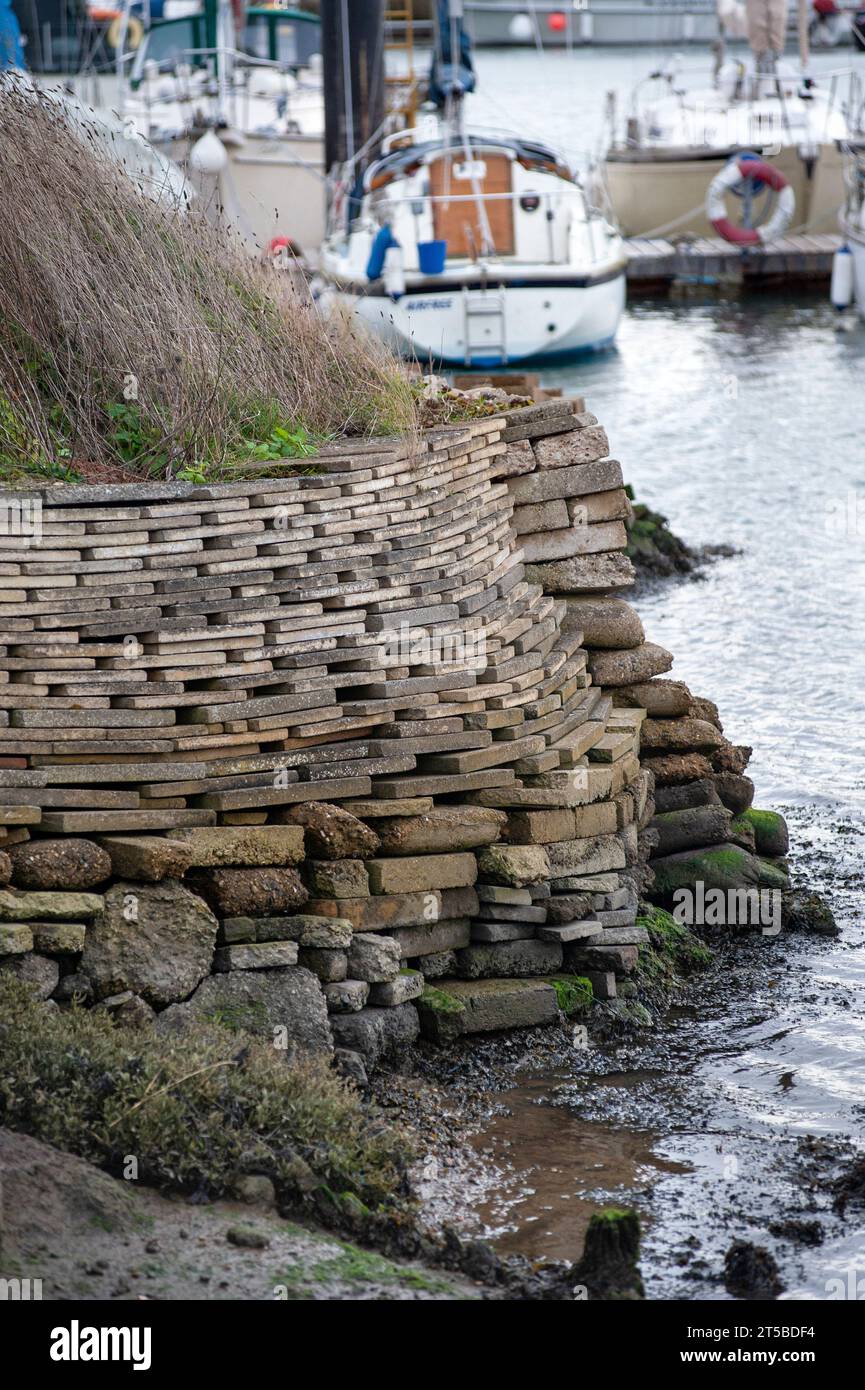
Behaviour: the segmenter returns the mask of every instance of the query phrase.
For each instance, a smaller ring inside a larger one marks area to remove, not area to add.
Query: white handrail
[[[580,197],[589,206],[584,190],[576,186],[571,189],[553,192],[549,190],[526,190],[497,193],[481,192],[478,196],[485,200],[518,200],[524,197],[553,198]],[[413,196],[407,195],[387,198],[388,204],[430,202],[476,202],[475,193],[463,194],[434,194],[424,193]],[[594,210],[597,216],[602,217],[600,210]]]
[[[549,142],[546,138],[509,129],[482,125],[473,122],[466,128],[470,141],[486,139],[497,147],[516,145],[537,144],[566,167],[571,168],[571,162],[562,148]],[[431,135],[423,126],[416,126],[409,129],[399,129],[382,141],[380,163],[392,152],[415,145],[432,144],[443,140],[440,134]]]

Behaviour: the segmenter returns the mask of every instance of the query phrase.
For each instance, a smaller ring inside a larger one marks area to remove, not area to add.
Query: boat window
[[[298,24],[275,14],[271,16],[248,15],[243,35],[242,47],[245,52],[260,59],[274,61],[289,67],[301,66],[307,62],[312,51],[318,50],[317,34],[309,34],[309,42],[302,43]]]
[[[190,51],[205,47],[205,35],[203,15],[191,15],[154,23],[136,52],[131,71],[131,81],[134,88],[143,76],[145,62],[156,61],[163,70],[168,70],[180,62],[190,61]]]

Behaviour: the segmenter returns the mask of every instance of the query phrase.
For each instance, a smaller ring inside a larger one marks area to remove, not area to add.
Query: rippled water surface
[[[862,892],[865,813],[865,326],[843,331],[821,292],[724,297],[712,295],[631,303],[614,350],[587,362],[542,373],[544,382],[582,395],[603,424],[638,498],[665,512],[678,535],[695,544],[732,543],[741,553],[712,563],[702,580],[667,583],[637,601],[649,636],[675,653],[674,674],[718,703],[728,736],[755,747],[751,766],[760,804],[787,810],[802,870],[831,900],[845,932],[839,942],[783,939],[730,953],[691,1009],[674,1010],[657,1039],[575,1061],[571,1075],[528,1076],[477,1143],[486,1159],[504,1165],[503,1185],[475,1214],[504,1247],[539,1254],[576,1255],[590,1210],[611,1196],[635,1201],[647,1221],[644,1272],[650,1297],[723,1298],[722,1254],[735,1235],[768,1243],[780,1260],[788,1298],[826,1298],[828,1280],[855,1268],[865,1276],[865,1231],[860,1217],[841,1222],[828,1209],[828,1173],[811,1175],[802,1143],[808,1136],[861,1143],[865,1113],[865,929]],[[538,133],[538,113],[546,113],[546,134],[575,148],[596,148],[603,91],[647,71],[653,56],[643,51],[589,55],[481,54],[478,64],[489,111]],[[815,1216],[825,1225],[822,1245],[808,1250],[771,1233],[780,1215]],[[846,60],[820,54],[818,68]]]
[[[814,800],[865,808],[865,325],[841,333],[822,298],[751,297],[743,299],[632,304],[622,325],[617,350],[584,365],[545,374],[545,380],[582,393],[603,423],[637,497],[665,512],[676,532],[692,543],[732,543],[743,553],[713,563],[703,582],[669,585],[639,603],[650,636],[675,652],[677,674],[719,703],[729,736],[754,745],[753,771],[764,800]]]
[[[640,499],[665,511],[677,532],[692,543],[731,543],[743,549],[741,556],[716,563],[703,584],[673,587],[640,604],[652,637],[676,652],[676,673],[718,701],[732,737],[755,745],[754,771],[764,799],[837,801],[865,808],[865,324],[842,333],[824,292],[739,298],[711,297],[631,302],[614,350],[581,364],[544,372],[544,381],[582,394],[607,429],[613,450]],[[477,57],[479,84],[471,117],[548,136],[575,156],[602,146],[604,93],[616,88],[622,110],[634,83],[671,55],[657,48],[538,53],[528,50],[482,50]],[[813,55],[816,74],[852,64],[865,73],[865,56],[836,50]],[[708,71],[708,56],[690,48],[681,59],[686,74]]]

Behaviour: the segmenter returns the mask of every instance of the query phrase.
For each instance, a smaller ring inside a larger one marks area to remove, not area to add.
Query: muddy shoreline
[[[602,1004],[587,1016],[588,1046],[579,1031],[582,1021],[437,1047],[421,1043],[405,1058],[402,1070],[377,1074],[371,1091],[387,1120],[407,1126],[419,1140],[420,1156],[410,1175],[419,1215],[400,1221],[344,1223],[340,1234],[289,1211],[223,1202],[201,1205],[128,1186],[91,1165],[20,1136],[7,1135],[13,1147],[33,1148],[14,1168],[42,1174],[38,1204],[18,1200],[6,1233],[22,1256],[49,1262],[62,1296],[124,1298],[506,1299],[573,1300],[574,1270],[591,1216],[612,1204],[638,1212],[642,1228],[640,1269],[648,1300],[713,1300],[731,1298],[724,1258],[736,1240],[766,1251],[779,1272],[775,1294],[737,1290],[745,1298],[819,1299],[854,1297],[865,1258],[865,1186],[862,1157],[865,1101],[856,1087],[855,1050],[865,991],[865,926],[859,917],[865,825],[815,807],[783,807],[792,825],[794,882],[824,892],[843,929],[838,939],[790,931],[777,938],[715,935],[713,964],[678,987],[649,1027],[631,1027]],[[845,1045],[845,1024],[851,1032],[849,1075],[835,1053],[819,1054],[819,1037]],[[260,1243],[237,1247],[229,1230],[252,1231]]]
[[[409,1074],[380,1076],[374,1088],[381,1105],[417,1132],[426,1151],[413,1176],[425,1224],[432,1230],[452,1227],[464,1239],[485,1240],[497,1255],[540,1266],[576,1261],[590,1215],[611,1202],[637,1209],[643,1225],[642,1271],[648,1299],[728,1299],[723,1257],[737,1238],[767,1249],[779,1267],[781,1298],[827,1298],[865,1250],[865,1213],[860,1205],[838,1211],[837,1186],[861,1150],[865,1105],[853,1095],[833,1115],[829,1080],[809,1056],[808,1032],[837,1034],[845,1019],[860,1016],[864,935],[856,904],[862,888],[863,825],[816,806],[783,807],[792,824],[794,884],[824,893],[843,930],[837,939],[789,931],[776,938],[714,935],[715,963],[682,985],[652,1028],[617,1028],[612,1039],[601,1009],[588,1018],[589,1045],[575,1047],[570,1026],[415,1051]],[[842,1092],[848,1079],[835,1074]]]

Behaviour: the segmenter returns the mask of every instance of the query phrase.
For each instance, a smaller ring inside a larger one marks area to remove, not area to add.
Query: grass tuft
[[[273,1046],[216,1026],[200,1025],[179,1037],[125,1029],[93,1011],[45,1009],[25,984],[0,974],[0,1123],[94,1162],[116,1175],[125,1176],[129,1157],[136,1159],[138,1180],[156,1187],[212,1198],[230,1194],[239,1172],[267,1172],[286,1200],[314,1202],[324,1190],[334,1189],[376,1211],[401,1205],[407,1191],[405,1173],[413,1152],[403,1132],[383,1122],[322,1059],[291,1063]]]
[[[591,1007],[593,1000],[593,988],[591,982],[587,977],[572,974],[547,977],[547,982],[553,986],[556,994],[558,1007],[567,1018],[585,1012]]]
[[[308,297],[295,290],[292,277],[253,258],[194,201],[148,196],[107,151],[95,124],[72,125],[55,97],[9,83],[0,102],[0,465],[1,481],[120,481],[150,478],[218,481],[245,464],[307,457],[317,441],[344,435],[392,434],[414,429],[418,411],[408,375],[387,349],[355,321],[338,315],[325,323]]]

